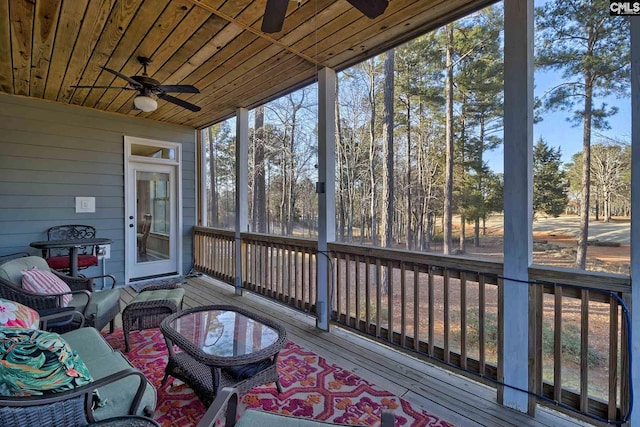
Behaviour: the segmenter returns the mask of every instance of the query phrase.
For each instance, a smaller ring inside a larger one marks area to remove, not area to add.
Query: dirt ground
[[[533,260],[535,264],[558,267],[574,268],[575,264],[575,258],[577,243],[575,236],[563,234],[551,231],[534,232]],[[619,246],[589,245],[587,251],[587,270],[630,275],[630,244],[620,244]],[[486,237],[482,238],[480,247],[474,247],[471,242],[466,245],[465,255],[476,257],[487,257],[493,259],[503,259],[503,243],[501,230],[488,229]]]

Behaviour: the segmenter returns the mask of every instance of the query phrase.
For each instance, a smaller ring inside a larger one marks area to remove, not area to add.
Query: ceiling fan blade
[[[373,19],[383,14],[386,9],[388,5],[388,0],[347,0],[352,6],[356,8],[369,18]]]
[[[263,18],[261,29],[264,33],[275,33],[281,31],[288,6],[289,0],[267,0],[265,11]]]
[[[183,93],[200,93],[199,89],[191,85],[160,85],[156,88],[164,92]]]
[[[195,105],[181,99],[172,96],[165,93],[159,93],[157,96],[162,99],[187,109],[194,112],[197,112],[201,110],[201,107]]]
[[[137,90],[137,89],[126,86],[127,87],[104,86],[98,86],[72,85],[70,87],[74,88],[78,88],[99,89],[111,89],[130,90]]]
[[[123,74],[117,71],[110,69],[106,67],[101,67],[102,69],[115,75],[125,80],[135,88],[142,88],[142,85],[138,82],[130,77]]]

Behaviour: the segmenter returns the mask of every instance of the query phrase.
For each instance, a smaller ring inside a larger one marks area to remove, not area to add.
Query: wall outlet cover
[[[76,213],[95,213],[95,197],[83,197],[77,196],[79,197],[75,197],[75,203]]]

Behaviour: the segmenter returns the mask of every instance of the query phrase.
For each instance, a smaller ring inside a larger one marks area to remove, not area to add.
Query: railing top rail
[[[210,234],[214,234],[233,237],[235,236],[235,232],[232,230],[227,229],[210,227],[198,226],[194,226],[194,233]]]
[[[631,280],[628,276],[617,274],[591,271],[587,272],[566,268],[536,265],[529,267],[529,280],[544,282],[551,284],[555,283],[599,290],[600,291],[606,291],[627,293],[631,293]]]
[[[303,238],[287,236],[281,236],[258,233],[250,233],[241,233],[241,237],[243,240],[256,241],[287,246],[303,247],[309,249],[317,250],[317,239]]]
[[[503,277],[503,263],[475,258],[409,251],[402,249],[382,248],[370,246],[333,242],[328,245],[329,251],[339,254],[341,253],[390,261],[409,263],[470,273]],[[606,292],[631,293],[631,280],[629,276],[618,274],[591,271],[585,272],[567,268],[534,265],[529,268],[529,280],[551,284],[559,284],[592,289]],[[241,233],[241,238],[246,241],[301,248],[317,251],[317,240],[309,238],[302,238],[287,236],[278,236],[259,233],[248,233]],[[234,231],[219,228],[196,226],[193,232],[203,234],[214,234],[234,239]]]
[[[416,252],[399,249],[381,248],[370,246],[361,246],[352,244],[338,243],[329,243],[328,247],[330,251],[337,252],[343,252],[351,254],[375,258],[381,258],[386,260],[419,264],[484,274],[502,275],[503,269],[503,264],[499,262],[488,261],[469,257],[451,256],[439,254]]]

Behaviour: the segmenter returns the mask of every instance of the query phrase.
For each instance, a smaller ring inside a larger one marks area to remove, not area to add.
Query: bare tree
[[[383,115],[382,126],[383,124],[383,155],[385,160],[383,170],[383,199],[385,203],[385,208],[382,212],[383,218],[382,246],[387,247],[391,247],[393,243],[393,223],[394,201],[394,111],[394,50],[392,49],[385,53],[384,69],[385,71],[384,92]]]

